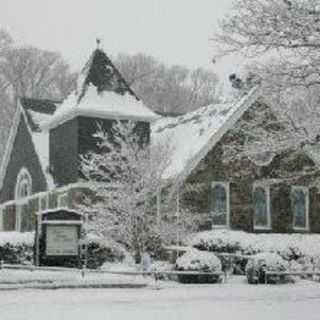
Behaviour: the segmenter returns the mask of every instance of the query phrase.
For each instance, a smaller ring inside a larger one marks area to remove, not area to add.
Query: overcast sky
[[[231,7],[232,0],[71,0],[0,0],[0,20],[1,26],[7,29],[17,42],[25,44],[31,44],[37,47],[61,52],[74,69],[79,70],[95,47],[95,37],[101,38],[103,47],[109,55],[114,56],[121,52],[132,54],[138,52],[142,52],[150,54],[169,64],[180,64],[192,67],[203,67],[215,70],[218,74],[232,72],[234,67],[224,61],[214,66],[211,62],[214,50],[213,44],[209,39],[213,34],[217,25],[217,21],[225,15]]]

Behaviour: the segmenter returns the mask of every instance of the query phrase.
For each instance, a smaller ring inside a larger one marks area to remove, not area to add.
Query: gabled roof
[[[24,120],[29,134],[35,149],[36,154],[38,157],[44,177],[46,178],[47,186],[51,189],[53,182],[52,178],[47,171],[46,163],[41,156],[41,152],[39,149],[39,144],[36,144],[34,140],[33,133],[29,125],[28,118],[25,110],[19,102],[18,103],[17,108],[15,113],[11,127],[9,137],[6,146],[4,155],[1,163],[0,170],[0,191],[2,188],[5,177],[11,156],[18,131],[19,126],[22,120]],[[43,145],[48,145],[48,141]]]
[[[170,163],[168,167],[164,172],[163,177],[164,180],[176,179],[180,180],[186,178],[196,166],[216,144],[223,136],[237,121],[243,114],[258,98],[260,93],[259,87],[255,87],[237,101],[232,103],[218,104],[214,104],[197,109],[197,110],[178,117],[165,117],[155,122],[152,126],[152,131],[151,140],[153,144],[169,144],[170,156]]]
[[[96,49],[92,54],[88,61],[81,72],[78,83],[78,89],[79,101],[84,96],[87,89],[91,84],[96,87],[98,92],[107,91],[112,91],[121,95],[129,94],[139,100],[139,99],[130,87],[126,81],[104,51],[100,49]]]
[[[18,100],[25,111],[27,116],[29,125],[32,131],[40,131],[42,122],[49,120],[51,115],[56,111],[58,107],[61,103],[61,101],[50,100],[46,99],[37,99],[25,97],[22,97]]]
[[[113,64],[103,50],[97,48],[92,54],[79,76],[76,90],[70,94],[68,98],[64,100],[62,104],[53,115],[50,120],[46,123],[45,127],[50,128],[54,128],[60,124],[79,116],[88,116],[100,118],[123,119],[127,119],[148,121],[152,121],[158,117],[154,112],[147,108],[131,89],[118,70]]]

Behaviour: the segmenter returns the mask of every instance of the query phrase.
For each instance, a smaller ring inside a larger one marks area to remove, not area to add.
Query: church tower
[[[157,118],[157,115],[147,108],[132,90],[118,70],[103,50],[98,47],[91,55],[88,61],[85,65],[79,76],[76,88],[55,112],[47,126],[49,130],[49,145],[50,171],[54,177],[56,186],[61,186],[78,181],[80,177],[79,162],[79,157],[96,148],[96,141],[92,136],[97,130],[97,123],[102,124],[103,128],[109,132],[116,121],[134,121],[136,124],[137,134],[146,141],[150,141],[150,123]]]

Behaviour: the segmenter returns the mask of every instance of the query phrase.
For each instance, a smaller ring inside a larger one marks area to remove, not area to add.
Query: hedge
[[[10,264],[33,264],[34,232],[27,232],[23,233],[17,232],[0,232],[0,261]],[[106,262],[118,262],[123,260],[127,254],[124,248],[120,245],[113,241],[102,239],[98,237],[91,235],[88,238],[88,268],[97,268],[101,266]],[[76,265],[69,265],[73,267],[79,267]]]

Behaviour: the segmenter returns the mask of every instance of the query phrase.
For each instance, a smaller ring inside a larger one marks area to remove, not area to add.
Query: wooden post
[[[159,188],[157,192],[157,197],[156,199],[157,203],[157,226],[160,230],[161,226],[161,188]]]
[[[229,275],[231,276],[233,269],[233,258],[230,254],[229,259]]]
[[[180,241],[179,225],[180,221],[180,201],[179,188],[177,189],[176,206],[176,211],[177,227],[177,236],[176,240],[177,244],[177,259],[179,256],[179,250],[178,248]]]
[[[87,237],[88,223],[88,213],[85,213],[84,215],[84,219],[82,228],[83,228],[81,243],[81,256],[82,264],[81,275],[83,279],[85,276],[85,270],[87,269],[88,259],[88,241]]]
[[[40,213],[37,217],[37,228],[36,232],[35,255],[35,265],[38,266],[40,265],[40,261],[39,257],[40,253],[40,242],[41,226],[42,218],[41,220],[41,215]]]

